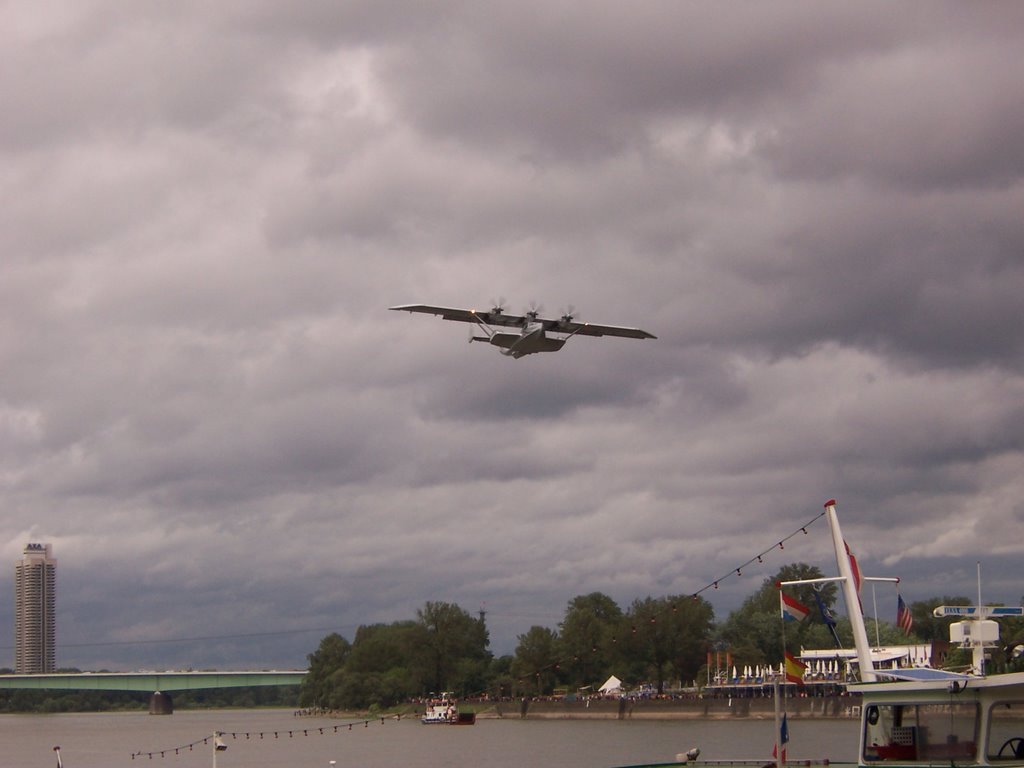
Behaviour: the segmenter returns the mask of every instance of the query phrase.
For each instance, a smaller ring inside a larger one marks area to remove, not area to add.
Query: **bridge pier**
[[[150,701],[149,710],[149,715],[171,715],[173,712],[173,704],[172,697],[168,694],[157,691],[152,694]]]

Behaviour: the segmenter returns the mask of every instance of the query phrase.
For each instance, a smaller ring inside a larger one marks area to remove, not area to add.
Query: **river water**
[[[145,713],[28,715],[0,715],[0,768],[53,768],[56,764],[53,746],[60,745],[64,768],[114,768],[121,766],[164,768],[205,768],[213,764],[212,744],[184,746],[223,730],[228,749],[216,755],[218,768],[273,768],[335,765],[339,768],[449,768],[481,765],[490,768],[610,768],[646,762],[665,762],[696,745],[705,759],[753,758],[770,759],[774,728],[772,720],[551,720],[479,719],[474,727],[426,726],[413,719],[359,722],[349,729],[349,721],[293,716],[290,710],[234,710],[230,711],[180,711],[170,716],[151,716]],[[789,759],[824,759],[853,762],[857,753],[857,720],[790,720]]]

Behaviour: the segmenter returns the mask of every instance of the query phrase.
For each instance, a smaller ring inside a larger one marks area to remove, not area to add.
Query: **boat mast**
[[[842,577],[843,592],[853,632],[862,682],[874,682],[876,679],[871,658],[870,647],[865,628],[862,608],[845,542],[839,524],[835,506],[837,501],[829,500],[825,505],[826,514],[830,527],[839,575]]]
[[[973,671],[978,675],[985,676],[985,656],[983,639],[980,632],[972,632],[972,657]],[[982,600],[981,569],[980,559],[977,563],[977,583],[978,599],[977,603],[979,612],[978,619],[975,623],[975,628],[981,630],[982,613],[984,612],[984,604]]]

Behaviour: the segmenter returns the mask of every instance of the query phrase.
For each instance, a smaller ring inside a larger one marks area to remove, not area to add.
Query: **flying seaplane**
[[[656,339],[654,335],[641,329],[580,322],[575,320],[571,309],[558,318],[541,318],[539,309],[532,308],[521,315],[507,314],[501,302],[497,302],[488,310],[464,309],[415,304],[392,306],[390,310],[404,311],[437,315],[446,320],[474,323],[484,336],[471,332],[469,341],[485,342],[498,347],[501,354],[517,359],[529,354],[544,352],[554,352],[560,350],[568,339],[576,335],[593,336],[614,336],[639,339]],[[518,329],[518,333],[495,330],[492,326]]]

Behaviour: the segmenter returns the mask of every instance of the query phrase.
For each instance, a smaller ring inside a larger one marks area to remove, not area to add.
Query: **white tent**
[[[617,676],[611,675],[608,679],[599,689],[599,693],[609,693],[617,691],[621,688],[621,680],[616,677]]]

